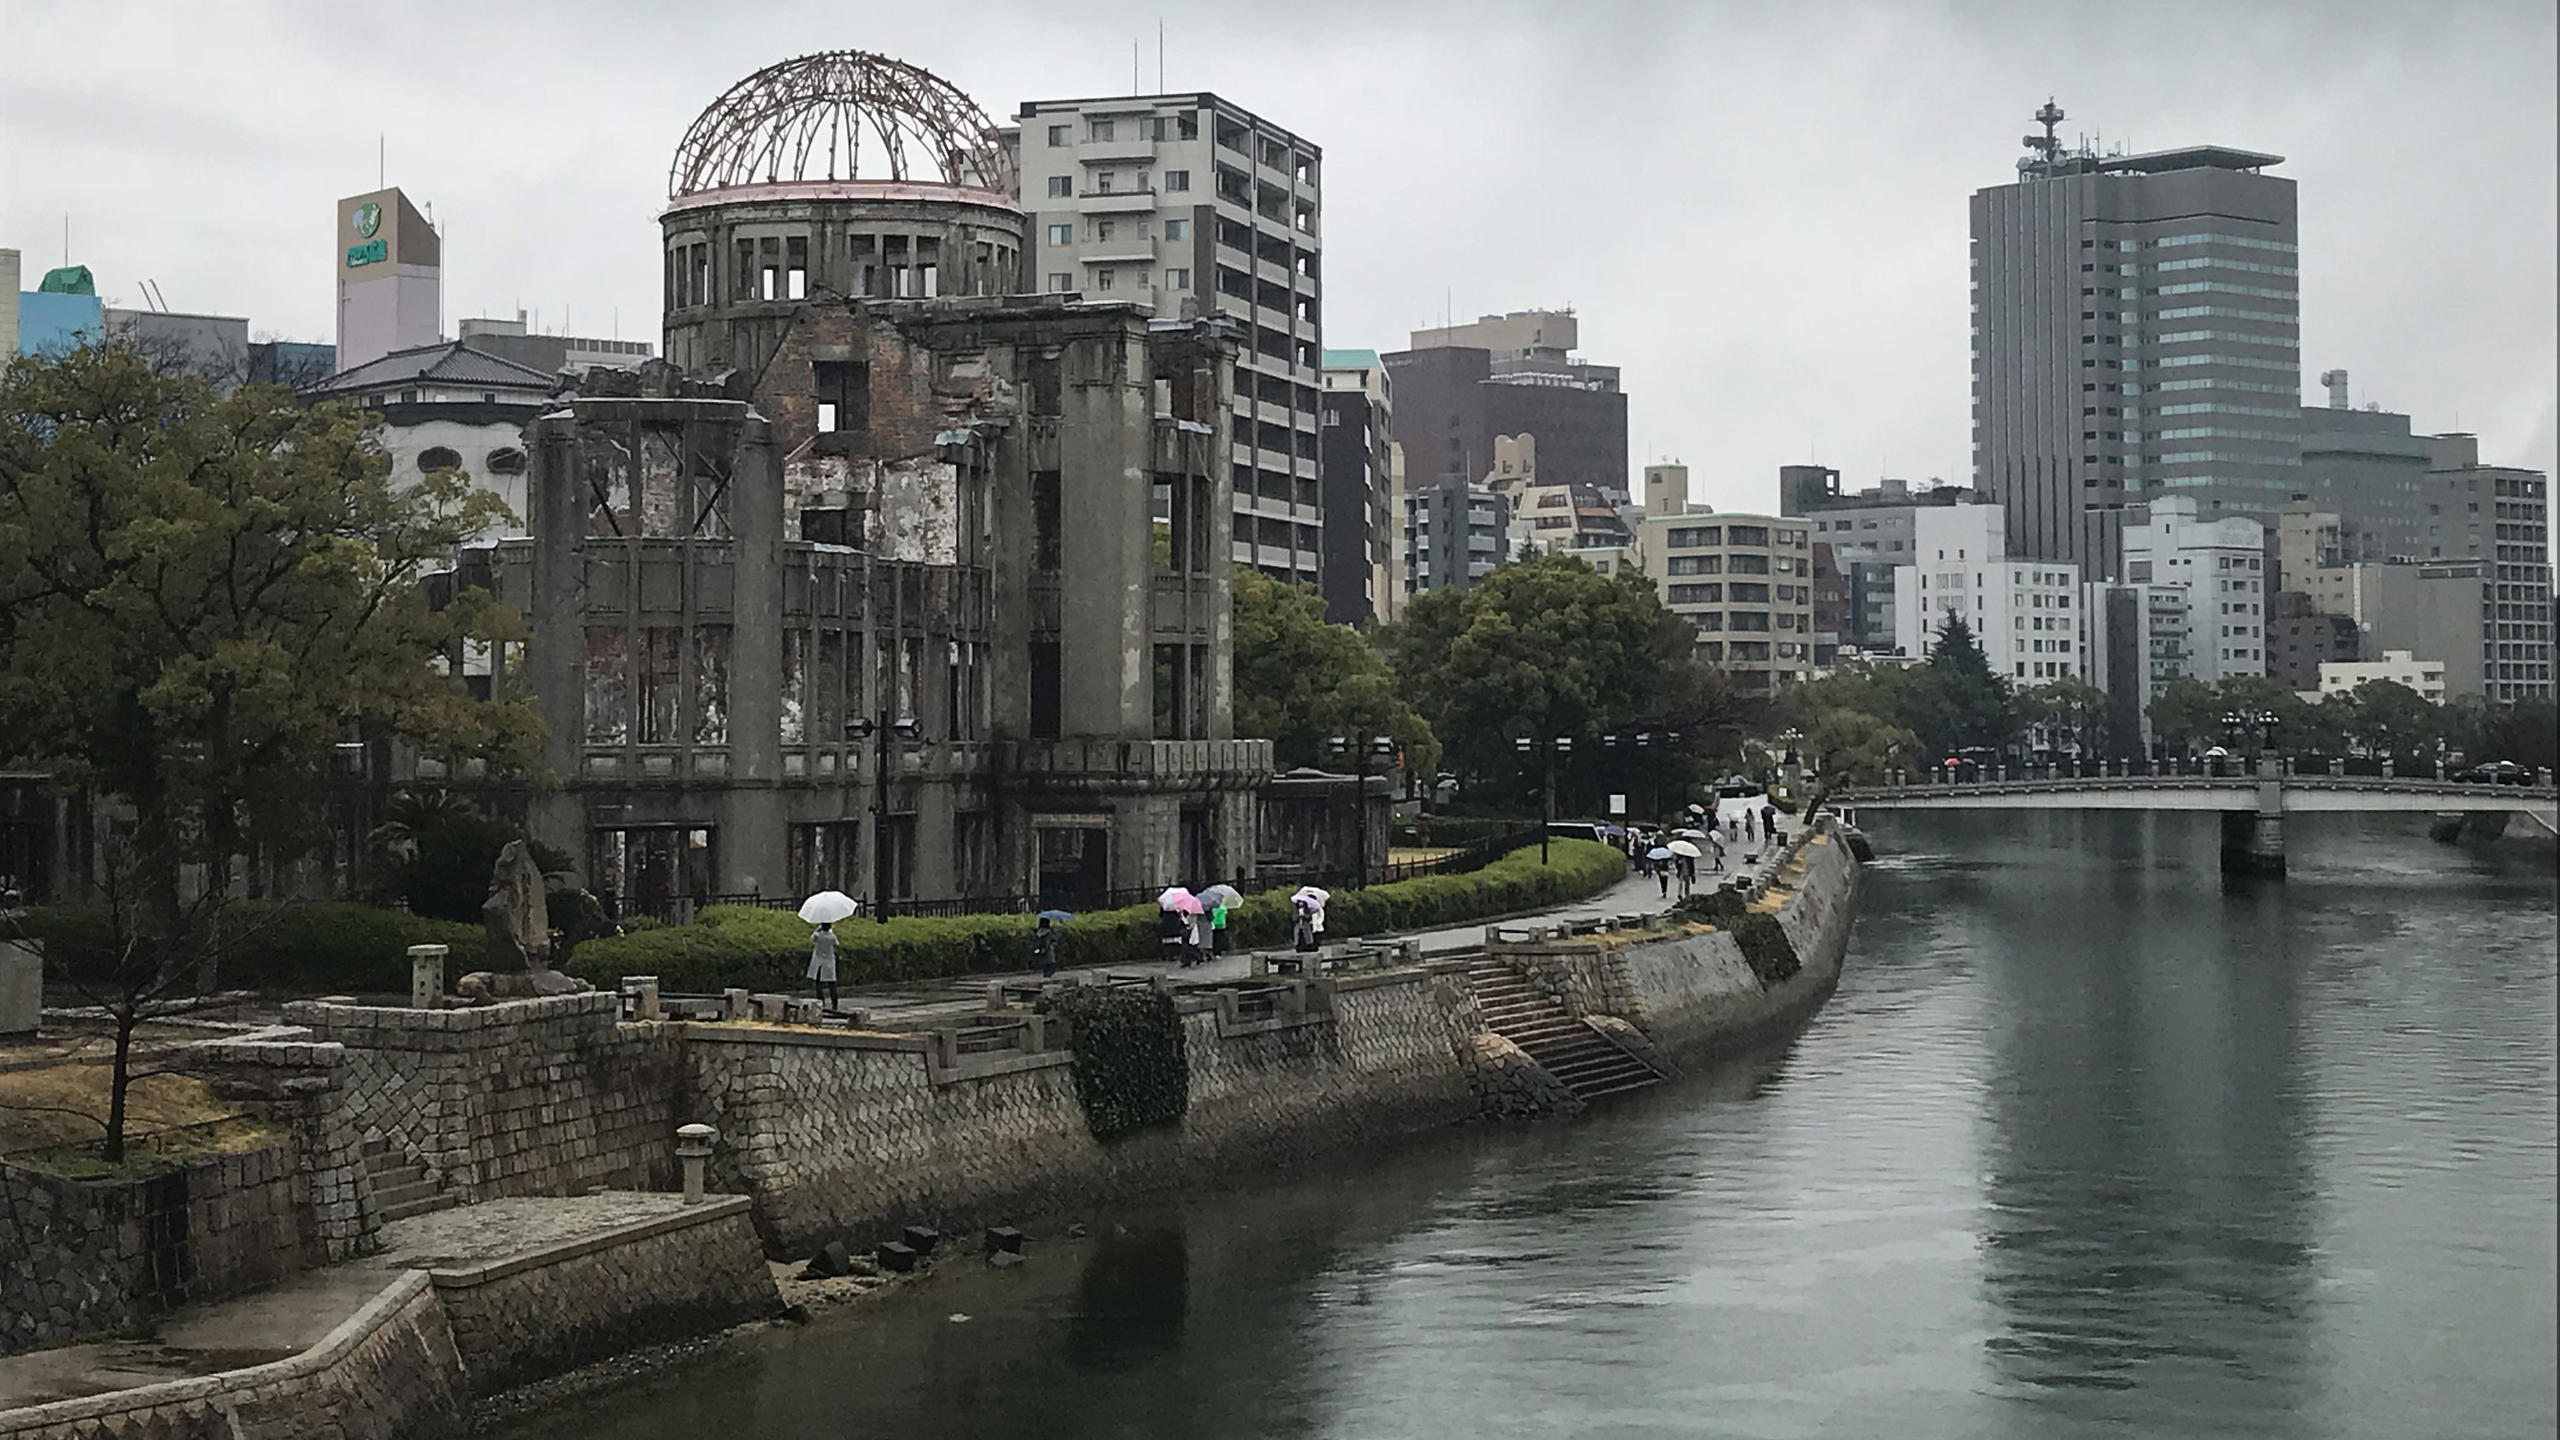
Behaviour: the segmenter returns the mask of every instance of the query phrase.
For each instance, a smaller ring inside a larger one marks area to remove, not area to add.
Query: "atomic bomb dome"
[[[661,217],[665,254],[665,355],[688,371],[760,367],[796,310],[812,302],[1018,293],[1025,222],[1016,207],[1014,165],[995,123],[959,89],[922,68],[865,51],[830,51],[781,62],[745,78],[699,114],[676,148],[668,179],[669,206]]]

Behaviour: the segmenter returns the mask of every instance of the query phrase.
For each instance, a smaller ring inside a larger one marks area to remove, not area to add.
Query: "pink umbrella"
[[[1175,887],[1166,890],[1159,897],[1159,905],[1162,910],[1185,914],[1198,914],[1206,912],[1200,899],[1186,889]]]

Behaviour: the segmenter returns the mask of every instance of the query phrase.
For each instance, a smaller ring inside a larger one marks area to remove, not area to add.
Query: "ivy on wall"
[[[1150,988],[1077,986],[1060,990],[1051,1000],[1051,1013],[1069,1024],[1077,1090],[1092,1133],[1100,1140],[1150,1125],[1177,1121],[1188,1108],[1188,1068],[1182,1028],[1170,996]]]

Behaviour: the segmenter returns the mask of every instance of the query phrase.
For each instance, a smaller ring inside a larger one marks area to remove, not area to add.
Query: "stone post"
[[[2447,771],[2445,762],[2439,757],[2435,763],[2435,779],[2439,782],[2446,781]]]
[[[621,992],[630,1000],[633,1020],[655,1021],[663,1018],[659,978],[653,975],[622,977],[620,984]]]
[[[2383,779],[2388,780],[2395,778],[2396,764],[2396,757],[2387,755],[2381,761],[2381,774]]]
[[[707,1124],[691,1123],[679,1127],[677,1131],[676,1153],[682,1165],[682,1198],[685,1205],[701,1204],[705,1198],[705,1168],[718,1138],[716,1130]]]
[[[2548,788],[2553,786],[2555,777],[2553,769],[2549,767],[2538,767],[2536,773],[2536,782],[2539,787]]]
[[[734,1021],[747,1018],[749,1011],[749,990],[738,987],[730,987],[723,990],[722,1019]]]
[[[407,952],[412,964],[411,1009],[440,1009],[446,992],[446,963],[450,947],[440,944],[421,944],[408,947]]]

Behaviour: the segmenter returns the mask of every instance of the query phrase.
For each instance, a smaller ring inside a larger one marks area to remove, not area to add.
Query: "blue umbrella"
[[[1646,858],[1657,861],[1671,858],[1674,852],[1667,847],[1656,846],[1646,852]]]
[[[1070,922],[1076,917],[1068,912],[1056,909],[1039,911],[1035,919],[1057,923]]]

